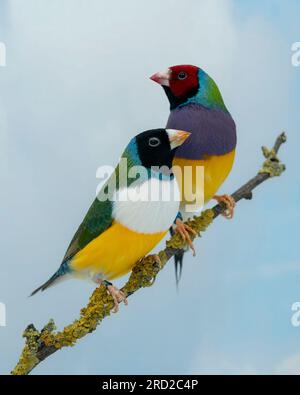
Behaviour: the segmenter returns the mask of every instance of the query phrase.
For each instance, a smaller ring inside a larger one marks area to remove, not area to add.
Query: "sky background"
[[[300,1],[175,0],[128,1],[76,0],[0,0],[0,40],[6,44],[8,66],[0,68],[0,219],[1,226],[0,301],[7,307],[7,327],[0,327],[0,373],[7,374],[14,367],[23,345],[22,332],[31,321],[40,329],[52,316],[60,328],[74,320],[92,292],[94,285],[77,280],[66,282],[32,298],[27,296],[57,269],[68,244],[95,195],[97,185],[96,170],[101,165],[114,165],[129,139],[142,130],[164,126],[169,112],[167,100],[161,88],[147,77],[174,64],[189,63],[201,66],[214,78],[237,125],[238,143],[235,165],[221,192],[230,193],[255,174],[262,162],[261,145],[271,146],[279,132],[286,130],[288,141],[279,154],[288,169],[281,178],[268,181],[255,191],[253,200],[240,202],[232,222],[219,217],[196,244],[197,257],[187,256],[179,292],[176,291],[173,264],[169,264],[160,274],[154,286],[143,290],[130,299],[128,307],[121,306],[120,312],[106,319],[96,331],[79,342],[75,347],[62,350],[46,360],[32,374],[173,374],[206,373],[238,374],[247,373],[300,373],[300,329],[291,325],[292,304],[300,300],[299,213],[300,69],[291,65],[291,44],[300,40],[299,15]]]

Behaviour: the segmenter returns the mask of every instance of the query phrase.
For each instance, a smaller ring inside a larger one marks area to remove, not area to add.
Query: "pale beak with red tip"
[[[163,86],[169,86],[169,82],[171,78],[171,73],[172,73],[170,69],[165,70],[167,71],[162,72],[158,72],[150,77],[150,79],[159,84]]]
[[[184,143],[191,134],[190,132],[180,130],[170,129],[166,129],[166,131],[168,135],[171,147],[171,149],[174,149],[178,147]]]

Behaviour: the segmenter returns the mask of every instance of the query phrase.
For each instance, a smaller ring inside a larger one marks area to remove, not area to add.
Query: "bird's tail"
[[[176,284],[177,288],[178,288],[182,273],[183,259],[185,251],[181,250],[174,255],[175,273]],[[173,227],[170,227],[169,232],[170,230],[170,234],[172,237],[175,233],[175,231]]]
[[[180,251],[174,255],[175,273],[176,285],[178,289],[179,284],[182,274],[183,261],[184,253],[185,253],[184,251]]]
[[[51,286],[52,286],[62,279],[69,271],[68,262],[64,262],[60,267],[54,274],[50,279],[33,291],[30,296],[32,296],[36,294],[37,292],[42,291],[43,291]]]

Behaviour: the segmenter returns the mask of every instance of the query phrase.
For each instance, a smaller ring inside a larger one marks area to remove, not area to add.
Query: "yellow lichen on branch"
[[[113,298],[108,294],[105,286],[102,285],[97,288],[93,292],[86,307],[81,309],[79,318],[59,332],[55,331],[55,323],[51,319],[40,332],[32,324],[27,327],[23,334],[26,341],[18,363],[11,373],[14,375],[26,375],[43,360],[60,349],[64,347],[74,346],[77,341],[95,330],[105,317],[109,316],[114,306]],[[150,255],[144,258],[135,265],[127,282],[122,289],[127,297],[131,295],[141,288],[153,285],[157,275],[163,268],[169,259],[177,252],[187,246],[179,234],[175,234],[171,239],[166,242],[166,248],[158,253],[159,259],[157,259],[157,255]],[[277,139],[271,151],[263,146],[263,153],[266,159],[257,175],[231,195],[237,203],[240,199],[251,199],[253,189],[269,178],[280,175],[285,170],[285,166],[280,162],[277,156],[278,151],[282,143],[286,142],[286,137],[283,132]],[[199,216],[195,216],[185,223],[196,232],[197,236],[190,234],[192,240],[203,232],[212,223],[214,219],[226,209],[225,204],[221,203],[212,208],[204,211]]]
[[[27,328],[22,336],[27,340],[18,363],[12,372],[13,375],[22,375],[27,374],[41,361],[40,350],[44,350],[48,348],[50,354],[63,347],[74,346],[77,341],[89,333],[93,332],[105,317],[109,315],[114,306],[114,302],[111,296],[108,294],[105,286],[102,285],[95,289],[86,307],[80,310],[80,318],[64,328],[61,332],[55,332],[55,325],[53,319],[39,332],[32,324]],[[185,247],[185,243],[179,235],[175,234],[170,240],[166,242],[167,248],[159,252],[159,261],[155,255],[150,255],[141,260],[135,265],[127,282],[122,289],[128,297],[142,287],[149,287],[153,284],[158,273],[165,265],[170,258],[167,253],[173,249],[181,249]],[[206,210],[200,216],[188,221],[188,224],[198,233],[205,230],[208,225],[212,222],[214,214],[212,210]]]

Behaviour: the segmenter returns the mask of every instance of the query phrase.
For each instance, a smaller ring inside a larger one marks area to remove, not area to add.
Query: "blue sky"
[[[7,306],[7,328],[0,327],[0,371],[7,374],[17,361],[23,342],[21,334],[27,323],[34,322],[39,328],[52,317],[60,329],[75,318],[93,290],[93,285],[75,280],[64,283],[34,298],[27,298],[28,294],[55,271],[73,234],[94,197],[97,185],[96,168],[102,164],[114,165],[127,142],[135,134],[148,128],[165,126],[169,107],[162,91],[147,78],[155,72],[173,64],[188,63],[200,65],[215,79],[236,122],[238,130],[237,158],[232,173],[222,188],[222,192],[231,192],[254,175],[262,160],[260,145],[271,145],[279,131],[286,130],[289,141],[279,154],[288,167],[283,177],[264,183],[255,193],[252,202],[240,202],[232,222],[219,218],[196,244],[198,257],[186,259],[180,290],[176,292],[172,263],[163,271],[152,288],[146,289],[130,299],[128,308],[122,307],[120,313],[105,320],[95,333],[86,337],[72,349],[63,350],[36,368],[34,374],[209,373],[300,373],[300,329],[291,326],[292,304],[300,299],[300,261],[298,248],[300,183],[298,170],[300,78],[300,69],[291,65],[291,44],[300,40],[299,1],[186,1],[118,2],[118,7],[103,1],[64,0],[40,1],[2,0],[0,6],[0,38],[7,46],[7,66],[0,69],[0,200],[1,242],[0,301]]]

